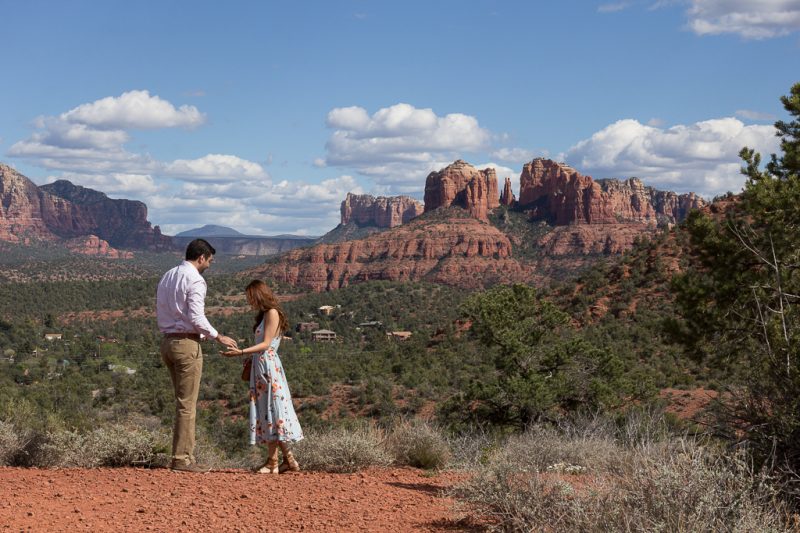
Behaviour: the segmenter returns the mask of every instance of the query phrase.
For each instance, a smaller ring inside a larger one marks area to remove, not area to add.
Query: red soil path
[[[373,469],[353,474],[334,474],[311,472],[277,475],[259,475],[240,470],[217,471],[205,474],[175,473],[166,469],[106,468],[92,469],[40,469],[0,468],[0,530],[21,531],[240,531],[451,531],[463,529],[454,510],[454,502],[442,494],[442,490],[455,484],[459,476],[451,473],[428,474],[415,468]]]

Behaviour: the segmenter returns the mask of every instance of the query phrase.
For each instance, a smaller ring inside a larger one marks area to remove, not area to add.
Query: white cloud
[[[294,183],[285,180],[277,184],[268,196],[277,195],[281,202],[286,201],[335,205],[336,209],[349,191],[360,195],[363,191],[352,176],[344,175],[337,178],[325,180],[318,184]]]
[[[151,96],[147,90],[135,90],[124,93],[118,97],[106,97],[91,103],[83,104],[59,116],[64,122],[83,124],[101,129],[155,129],[177,127],[193,128],[203,124],[206,118],[195,106],[183,105],[176,109],[173,104],[156,96]]]
[[[227,225],[248,233],[259,234],[294,233],[323,234],[338,224],[340,203],[348,191],[359,193],[364,192],[352,176],[332,178],[316,184],[285,180],[275,184],[261,164],[230,154],[211,153],[197,158],[160,161],[144,152],[129,151],[126,146],[133,141],[128,130],[182,126],[190,127],[202,123],[204,115],[191,106],[177,107],[144,91],[131,91],[119,97],[110,97],[79,106],[56,117],[38,117],[33,124],[36,129],[31,136],[12,145],[8,152],[9,156],[25,159],[31,164],[62,173],[51,175],[48,180],[64,179],[114,196],[144,201],[148,206],[150,220],[168,234],[209,223]],[[379,116],[372,124],[379,132],[412,130],[420,124],[420,114],[390,114]],[[348,111],[332,118],[357,127],[357,122],[348,122]]]
[[[693,191],[708,197],[727,192],[740,190],[745,178],[739,172],[741,164],[737,154],[743,146],[748,146],[766,154],[776,152],[779,146],[774,127],[763,125],[746,125],[735,118],[721,118],[663,129],[645,125],[630,119],[618,121],[573,146],[559,158],[564,159],[577,169],[596,178],[638,176],[648,185],[680,192]]]
[[[380,110],[370,116],[365,109],[357,106],[333,109],[327,116],[327,125],[335,130],[326,144],[327,155],[325,161],[326,166],[347,166],[375,179],[379,185],[408,183],[413,179],[416,189],[421,189],[424,176],[434,163],[450,161],[467,153],[487,148],[492,135],[481,127],[476,118],[458,112],[439,117],[432,109],[419,109],[409,104],[401,103]]]
[[[787,35],[800,29],[800,0],[691,0],[691,6],[687,12],[689,28],[698,35],[715,35],[728,33],[737,34],[746,39],[764,39]]]
[[[66,148],[84,148],[104,150],[116,148],[129,141],[129,135],[123,130],[98,130],[84,124],[71,123],[56,119],[42,119],[45,131],[32,136],[33,140],[42,144]]]
[[[171,176],[192,181],[198,181],[221,182],[236,181],[243,178],[250,179],[268,179],[270,175],[258,164],[232,155],[216,154],[210,154],[194,160],[176,160],[165,165],[164,173]]]
[[[145,153],[134,153],[127,151],[124,145],[132,140],[126,129],[139,128],[163,128],[179,126],[191,127],[202,123],[205,116],[192,106],[182,106],[177,110],[171,103],[143,91],[129,91],[118,97],[104,98],[91,103],[81,105],[56,117],[37,117],[33,124],[36,130],[29,138],[14,143],[8,151],[8,156],[24,158],[30,162],[51,170],[62,170],[77,173],[104,173],[151,174],[163,170],[164,165]]]
[[[538,154],[531,150],[520,148],[502,148],[490,153],[491,157],[504,161],[516,163],[523,163],[529,161]]]
[[[341,202],[349,191],[359,194],[364,192],[353,177],[347,175],[325,180],[318,184],[286,180],[273,184],[255,180],[244,180],[238,183],[185,183],[178,189],[173,189],[169,193],[154,195],[147,200],[152,218],[160,221],[165,231],[175,233],[204,224],[216,224],[228,226],[249,234],[273,235],[287,233],[322,235],[339,223]],[[187,225],[186,220],[198,220],[194,225]]]
[[[151,175],[137,174],[125,174],[119,173],[107,175],[63,173],[59,176],[48,176],[45,182],[50,183],[60,179],[64,179],[76,184],[105,193],[111,197],[122,198],[152,194],[165,190],[165,185],[158,186]]]
[[[351,130],[355,131],[367,129],[370,124],[370,119],[365,109],[356,106],[341,108],[335,108],[328,113],[326,122],[329,128]]]
[[[517,170],[491,162],[488,163],[480,164],[475,166],[478,170],[483,170],[487,168],[492,168],[495,170],[498,180],[498,185],[501,191],[502,190],[505,178],[508,177],[512,179],[512,182],[517,180],[520,174],[521,169],[517,169]]]

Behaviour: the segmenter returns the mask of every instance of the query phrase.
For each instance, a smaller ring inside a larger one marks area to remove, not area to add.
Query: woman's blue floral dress
[[[277,352],[281,339],[279,335],[272,340],[266,351],[252,354],[252,369],[250,377],[250,444],[262,444],[272,441],[296,442],[303,439],[303,433],[293,406],[290,392],[280,358]],[[255,344],[261,343],[264,338],[264,320],[255,331]]]

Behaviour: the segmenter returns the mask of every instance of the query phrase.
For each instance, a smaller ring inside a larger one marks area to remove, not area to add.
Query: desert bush
[[[448,443],[451,452],[451,456],[446,468],[456,470],[473,470],[478,466],[486,464],[498,445],[499,436],[480,427],[474,427],[470,431],[447,435]]]
[[[428,469],[444,468],[452,455],[448,440],[440,429],[422,420],[415,419],[410,421],[399,422],[390,432],[385,443],[387,449],[393,457],[396,464]]]
[[[121,426],[99,427],[86,433],[61,428],[47,431],[34,431],[26,447],[26,454],[17,464],[21,466],[52,467],[80,467],[87,468],[105,466],[112,467],[153,464],[156,436],[150,432]]]
[[[305,439],[296,445],[295,454],[304,469],[332,472],[354,472],[372,466],[388,466],[392,459],[383,444],[384,434],[379,430],[369,425],[362,425],[354,428],[337,428],[325,431],[307,433]]]
[[[44,415],[30,402],[26,400],[13,400],[4,405],[0,417],[8,429],[9,434],[13,431],[15,446],[6,450],[6,463],[11,466],[45,466],[57,462],[50,456],[51,452],[47,445],[51,439],[52,433],[63,430],[63,421],[51,413]]]
[[[66,428],[62,420],[51,413],[44,415],[30,402],[24,400],[9,402],[0,412],[0,464],[29,467],[74,467],[125,466],[137,464],[153,464],[159,436],[155,431],[117,424],[100,426],[84,432]]]
[[[632,421],[621,426],[600,422],[590,426],[573,425],[561,430],[550,428],[530,428],[526,433],[511,437],[489,457],[489,462],[478,469],[474,478],[455,490],[454,494],[466,505],[466,511],[501,530],[514,531],[785,531],[791,530],[786,511],[770,478],[753,470],[745,449],[729,454],[714,444],[696,437],[666,436],[656,440],[661,422],[638,419],[646,427],[635,430]]]
[[[0,466],[5,466],[11,464],[10,462],[20,451],[22,447],[22,441],[13,424],[4,421],[0,421]]]
[[[599,471],[609,471],[620,459],[618,455],[621,450],[616,446],[612,437],[608,435],[565,435],[556,428],[545,426],[534,426],[524,433],[510,436],[503,445],[489,458],[489,462],[498,462],[510,465],[522,472],[545,472],[554,465],[566,464],[579,466],[586,470]]]
[[[87,434],[84,439],[84,447],[92,451],[94,459],[88,462],[91,465],[115,467],[119,466],[142,465],[150,465],[153,460],[157,437],[152,433],[139,429],[120,426],[98,428]]]

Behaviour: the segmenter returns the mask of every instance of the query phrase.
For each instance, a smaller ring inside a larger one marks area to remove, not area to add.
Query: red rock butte
[[[519,206],[528,211],[532,219],[545,219],[557,226],[580,224],[606,224],[637,223],[651,225],[667,225],[682,221],[691,209],[697,209],[705,205],[705,201],[693,193],[679,195],[673,192],[656,190],[646,186],[636,177],[622,181],[611,179],[596,181],[565,164],[542,158],[537,158],[524,165],[520,178],[520,191]]]
[[[424,208],[420,202],[408,196],[382,197],[374,197],[370,195],[360,195],[348,193],[341,205],[341,224],[345,225],[353,221],[360,226],[374,226],[382,228],[392,228],[408,222],[424,212]]]
[[[489,212],[500,205],[497,179],[495,170],[491,168],[479,170],[462,160],[457,160],[453,163],[438,172],[433,172],[428,175],[426,180],[424,198],[424,209],[426,213],[441,207],[456,205],[466,209],[471,215],[480,220],[487,221]]]

